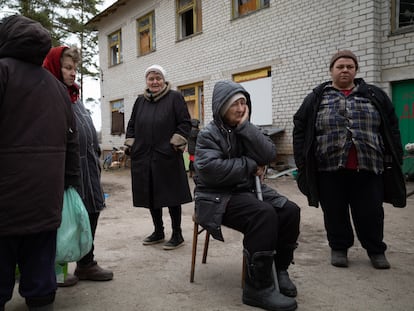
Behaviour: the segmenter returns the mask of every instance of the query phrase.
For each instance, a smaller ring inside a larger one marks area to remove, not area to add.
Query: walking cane
[[[256,193],[258,200],[263,201],[263,197],[262,194],[260,178],[259,176],[255,176],[256,192]]]

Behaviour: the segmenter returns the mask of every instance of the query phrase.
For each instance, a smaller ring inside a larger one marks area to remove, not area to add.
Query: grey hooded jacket
[[[216,239],[223,241],[221,226],[222,220],[227,204],[233,193],[248,192],[253,192],[255,187],[255,174],[257,167],[269,164],[276,156],[276,148],[271,139],[263,134],[260,128],[247,121],[233,128],[224,124],[219,112],[222,106],[235,94],[240,92],[245,95],[250,113],[251,111],[251,102],[249,93],[239,84],[231,81],[218,81],[214,87],[212,100],[213,120],[204,128],[200,132],[198,136],[195,154],[195,169],[196,173],[194,179],[196,184],[195,193],[195,210],[197,222],[203,227]],[[269,201],[276,207],[282,207],[288,200],[269,187],[262,185],[264,200]]]

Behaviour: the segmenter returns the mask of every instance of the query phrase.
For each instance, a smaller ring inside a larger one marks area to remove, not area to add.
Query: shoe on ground
[[[390,264],[387,259],[386,260],[385,254],[370,254],[369,257],[372,264],[374,268],[379,269],[390,269]]]
[[[143,241],[143,245],[151,245],[161,243],[164,241],[165,237],[163,232],[153,232],[150,236],[146,237]]]
[[[333,250],[332,248],[331,253],[331,263],[333,266],[340,267],[348,267],[347,250]]]
[[[68,273],[65,277],[64,282],[58,282],[57,285],[59,287],[70,287],[76,285],[80,279],[76,276]]]
[[[109,270],[101,268],[101,267],[95,262],[91,264],[86,266],[77,265],[77,266],[74,273],[79,279],[80,280],[101,281],[108,281],[113,279],[113,272]]]
[[[286,296],[291,297],[296,297],[297,295],[297,289],[295,285],[291,280],[287,271],[285,270],[278,270],[277,272],[277,276],[279,288],[280,293],[281,293]]]
[[[181,233],[175,234],[173,232],[171,239],[163,245],[163,249],[166,250],[172,250],[180,247],[184,245],[184,240]]]

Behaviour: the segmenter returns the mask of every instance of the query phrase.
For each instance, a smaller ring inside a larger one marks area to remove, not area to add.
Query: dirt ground
[[[71,310],[88,311],[107,310],[136,311],[192,310],[205,311],[260,310],[241,304],[242,234],[224,227],[225,244],[213,239],[210,244],[207,264],[201,265],[202,237],[199,241],[194,283],[189,283],[193,226],[192,218],[193,202],[183,206],[183,233],[186,245],[176,250],[164,251],[161,244],[153,246],[143,246],[142,241],[153,229],[148,210],[132,207],[129,169],[118,169],[103,172],[102,180],[104,189],[108,195],[107,208],[102,212],[95,240],[95,255],[100,265],[114,270],[114,279],[109,282],[98,282],[82,281],[72,288],[58,288],[54,310]],[[364,250],[357,241],[349,253],[350,266],[346,268],[337,268],[330,265],[330,253],[323,226],[321,210],[307,206],[305,198],[298,190],[294,180],[290,175],[266,181],[301,206],[301,232],[298,249],[295,253],[295,264],[288,270],[298,289],[298,311],[318,310],[353,311],[365,310],[380,311],[414,311],[414,196],[409,198],[407,208],[401,210],[385,205],[385,241],[388,245],[387,256],[392,266],[390,270],[376,270],[372,267]],[[6,311],[26,311],[24,301],[17,292],[17,283],[13,298],[6,306]],[[167,238],[171,233],[169,215],[165,209],[164,218]],[[73,272],[75,265],[71,263],[69,269]]]

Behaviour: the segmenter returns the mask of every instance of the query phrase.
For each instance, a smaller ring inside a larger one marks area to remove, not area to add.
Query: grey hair
[[[73,60],[75,64],[78,64],[81,60],[81,53],[78,47],[74,45],[65,49],[64,50],[61,56],[61,58],[65,57],[69,57]]]

